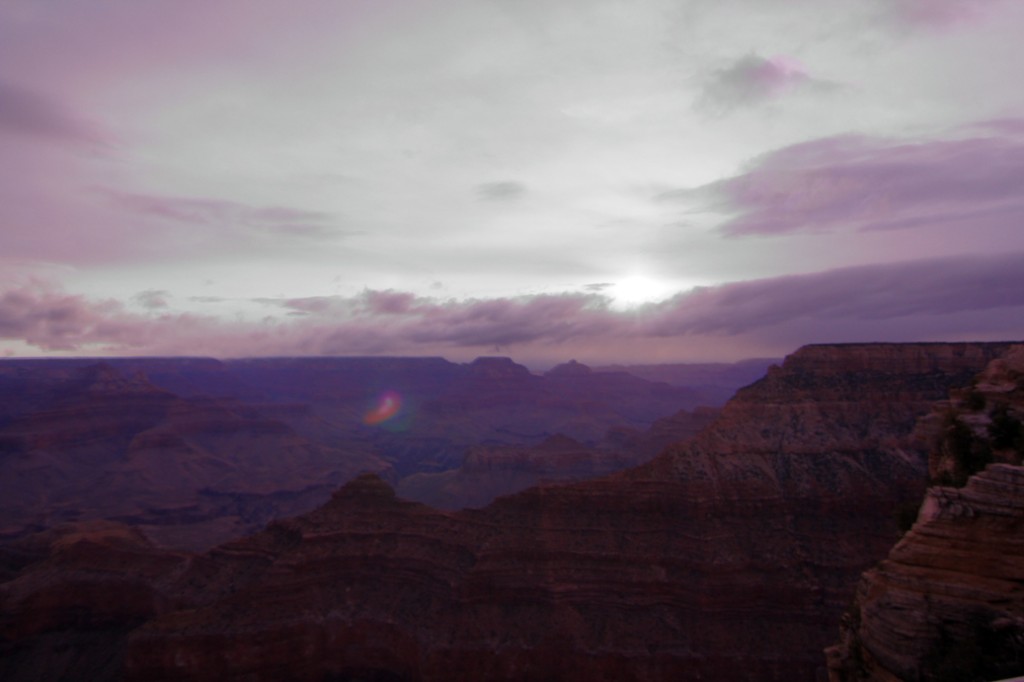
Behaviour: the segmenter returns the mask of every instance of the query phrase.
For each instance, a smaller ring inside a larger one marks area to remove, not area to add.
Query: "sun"
[[[607,290],[614,303],[624,307],[632,307],[661,300],[672,294],[671,288],[668,284],[643,276],[629,276],[618,280]]]

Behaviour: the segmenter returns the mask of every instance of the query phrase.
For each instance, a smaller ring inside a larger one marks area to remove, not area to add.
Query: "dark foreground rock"
[[[987,681],[1024,675],[1024,467],[1020,466],[1024,451],[1024,347],[1017,347],[993,362],[966,388],[954,392],[950,400],[940,404],[918,429],[934,443],[930,459],[932,479],[941,484],[929,490],[915,525],[896,545],[885,560],[864,575],[852,605],[843,618],[840,642],[827,650],[832,682],[876,681],[949,682]],[[964,488],[953,487],[966,479]]]

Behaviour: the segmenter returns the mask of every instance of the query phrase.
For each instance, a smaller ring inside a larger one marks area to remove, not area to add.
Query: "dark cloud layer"
[[[736,283],[691,291],[663,304],[645,325],[646,333],[669,336],[683,334],[714,334],[737,335],[808,320],[827,325],[839,321],[899,326],[901,321],[924,316],[955,317],[961,314],[983,311],[1017,316],[1018,336],[1024,332],[1024,253],[999,256],[967,256],[904,263],[843,268],[825,272]]]
[[[901,142],[857,136],[832,137],[794,145],[770,153],[757,160],[747,172],[696,189],[667,192],[660,199],[699,204],[705,209],[732,215],[720,228],[729,236],[762,235],[843,230],[895,230],[961,222],[996,221],[1018,226],[1024,219],[1024,136],[1013,126],[1020,121],[999,121],[990,135],[964,138]]]

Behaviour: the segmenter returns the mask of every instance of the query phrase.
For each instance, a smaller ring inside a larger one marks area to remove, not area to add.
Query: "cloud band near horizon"
[[[697,288],[663,301],[621,310],[601,293],[568,293],[485,299],[444,300],[405,292],[367,290],[354,297],[339,296],[261,300],[270,310],[281,313],[256,321],[230,321],[211,316],[174,312],[165,305],[145,313],[132,311],[122,302],[71,295],[37,278],[0,291],[0,337],[46,353],[63,352],[109,355],[209,355],[219,357],[275,355],[444,355],[459,358],[498,351],[535,363],[555,362],[572,354],[590,361],[641,361],[656,349],[685,346],[693,357],[718,359],[723,347],[734,353],[745,347],[782,354],[808,343],[855,341],[1009,340],[1024,338],[1024,252],[992,256],[968,256],[853,267]]]

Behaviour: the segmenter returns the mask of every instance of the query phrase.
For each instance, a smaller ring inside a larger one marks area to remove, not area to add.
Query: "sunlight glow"
[[[615,304],[624,307],[631,307],[662,300],[676,293],[674,289],[669,283],[661,282],[642,276],[630,276],[618,280],[607,290]]]

